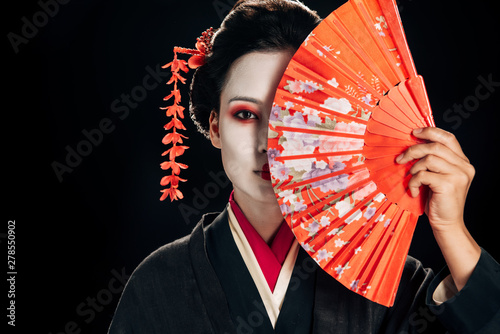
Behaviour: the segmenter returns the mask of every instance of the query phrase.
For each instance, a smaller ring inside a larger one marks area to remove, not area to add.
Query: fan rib
[[[356,98],[340,90],[332,90],[325,86],[323,90],[325,94],[330,94],[330,96],[334,96],[347,99],[351,103],[355,105],[362,106],[370,112],[375,107],[360,101]],[[312,108],[320,109],[322,111],[334,115],[336,114],[346,116],[346,114],[341,113],[332,109],[321,107],[317,101],[311,100],[306,98],[302,95],[302,99],[296,98],[298,97],[293,97],[297,102],[299,104],[305,100],[314,101],[311,104]],[[278,89],[279,92],[291,94],[287,91],[282,89]],[[358,120],[359,118],[355,116],[351,116]],[[285,97],[281,97],[282,99]]]
[[[377,207],[377,209],[371,218],[365,222],[361,229],[357,231],[357,233],[353,234],[352,238],[350,241],[350,246],[345,250],[353,250],[353,248],[359,247],[363,248],[365,243],[371,235],[371,232],[368,236],[366,232],[367,232],[371,229],[373,234],[373,230],[377,227],[378,223],[374,222],[380,215],[384,213],[391,204],[390,202],[386,200]],[[339,263],[344,263],[351,260],[354,255],[344,252],[338,253],[338,257],[335,259]],[[355,272],[351,272],[349,276],[357,277],[359,273]]]
[[[413,127],[417,127],[425,119],[419,114],[418,109],[414,109],[411,104],[407,101],[400,88],[405,87],[405,80],[395,87],[388,92],[387,97],[380,101],[379,106],[385,113],[396,119],[401,119],[400,122],[407,128],[406,122],[407,123],[413,124]],[[407,111],[405,111],[405,106]]]
[[[272,184],[284,217],[297,239],[311,257],[329,274],[350,290],[385,306],[393,305],[414,229],[419,215],[423,213],[427,196],[424,191],[414,199],[407,187],[412,176],[409,171],[416,161],[401,165],[395,161],[396,157],[410,146],[425,142],[412,135],[413,129],[434,125],[432,113],[422,77],[418,75],[406,41],[395,0],[351,0],[333,12],[308,36],[287,66],[277,89],[269,124],[268,149],[277,150],[269,159]]]
[[[342,113],[334,110],[317,105],[317,102],[305,98],[301,99],[297,98],[287,91],[279,88],[277,92],[283,95],[276,96],[278,100],[293,101],[297,104],[303,107],[308,107],[313,109],[348,121],[352,121],[366,125],[368,122],[367,120],[360,117],[354,116],[347,114]]]
[[[369,146],[364,146],[363,149],[363,154],[367,160],[373,160],[389,156],[394,158],[404,151],[404,148],[396,146],[375,147]]]
[[[398,112],[399,110],[395,104],[388,98],[383,98],[385,99],[380,100],[378,107],[381,112],[379,113],[372,113],[372,118],[387,125],[404,132],[407,133],[411,132],[412,128],[407,125],[401,119],[401,115],[408,120],[408,119],[404,113]],[[400,116],[399,118],[395,116]]]
[[[425,209],[425,204],[427,197],[427,192],[416,198],[413,198],[410,193],[408,188],[408,184],[413,175],[408,174],[404,176],[403,182],[396,183],[392,188],[390,184],[380,184],[380,188],[390,189],[390,191],[387,191],[387,197],[392,201],[397,204],[402,208],[417,215],[421,215]]]
[[[351,138],[360,139],[364,139],[365,135],[349,133],[345,132],[338,132],[338,131],[321,128],[322,129],[314,129],[300,128],[300,132],[303,133],[322,135],[328,136],[339,137]],[[277,131],[285,131],[296,132],[297,128],[286,126],[276,126],[275,129]]]
[[[370,56],[364,51],[362,47],[354,38],[351,34],[344,26],[339,17],[337,13],[334,12],[332,16],[332,21],[324,20],[326,23],[334,31],[338,30],[340,32],[336,34],[343,39],[345,44],[350,47],[350,49],[354,51],[354,53],[357,57],[367,68],[371,69],[384,84],[387,87],[392,87],[393,85],[390,81],[380,69]]]
[[[329,52],[324,53],[326,59],[325,64],[334,71],[340,72],[340,74],[349,79],[351,82],[356,84],[363,83],[363,87],[370,91],[377,100],[381,99],[383,95],[382,95],[362,78],[362,77],[353,70],[346,64],[342,62]],[[319,40],[312,40],[310,44],[318,49],[321,48]],[[334,66],[336,67],[332,66],[332,62]],[[306,51],[310,52],[309,50]]]
[[[373,247],[374,251],[366,260],[365,267],[359,281],[367,281],[368,277],[370,277],[370,281],[373,286],[374,283],[373,277],[377,268],[377,265],[381,260],[383,256],[386,252],[386,247],[388,246],[392,232],[391,228],[386,230],[382,232],[382,237],[378,238],[376,244],[377,245]],[[394,222],[399,222],[403,211],[398,209],[394,217]],[[398,224],[396,227],[400,225]]]
[[[419,111],[421,116],[427,120],[427,124],[431,126],[435,126],[429,101],[425,86],[423,80],[422,76],[416,76],[416,77],[408,79],[405,84],[405,87],[408,91],[410,97],[415,103],[417,107],[416,111]]]
[[[311,184],[316,182],[325,180],[329,178],[335,177],[339,175],[346,174],[351,174],[357,171],[364,169],[366,169],[366,167],[363,163],[362,165],[352,167],[341,170],[331,173],[323,175],[297,182],[291,183],[288,184],[280,187],[281,190],[295,189],[305,185]]]
[[[348,187],[342,191],[336,193],[326,197],[322,199],[317,203],[310,206],[305,210],[300,212],[296,215],[295,219],[299,219],[304,216],[314,211],[321,212],[319,209],[325,206],[331,207],[333,202],[337,199],[342,197],[346,194],[352,191],[362,187],[370,181],[372,181],[371,178],[367,178],[360,181]]]
[[[411,235],[413,232],[415,225],[414,223],[410,223],[411,213],[407,211],[402,211],[401,216],[395,229],[394,234],[395,235],[389,236],[384,252],[385,253],[392,255],[384,257],[385,263],[379,270],[374,271],[371,281],[373,282],[373,289],[382,291],[386,290],[389,291],[396,291],[396,287],[398,286],[403,268],[410,243],[406,245],[401,245],[400,239],[410,238],[406,240],[411,240]],[[404,258],[398,259],[394,259],[394,256],[400,254],[397,249],[401,247],[407,251],[404,254]],[[390,272],[393,275],[389,281],[386,281],[389,275],[386,274]],[[383,289],[378,287],[383,286]],[[394,292],[393,299],[395,296],[395,292]],[[380,260],[376,262],[379,263]]]
[[[346,277],[350,277],[346,282],[350,280],[354,281],[356,280],[360,283],[367,285],[365,289],[366,293],[373,296],[369,299],[386,304],[386,300],[380,300],[376,289],[373,289],[373,281],[372,276],[374,268],[382,256],[386,254],[385,249],[387,245],[391,240],[391,236],[393,229],[389,227],[393,224],[396,224],[401,210],[395,205],[388,201],[385,203],[390,204],[388,208],[383,211],[384,216],[385,215],[389,217],[385,220],[391,219],[391,225],[377,223],[366,238],[364,238],[360,247],[364,250],[372,250],[363,258],[351,258],[349,262],[350,262],[352,268],[358,268],[358,270],[346,273]],[[386,282],[397,279],[391,275],[385,279]],[[392,300],[390,304],[392,306]]]
[[[375,225],[371,232],[369,236],[363,239],[362,246],[366,249],[373,250],[367,258],[368,260],[364,260],[362,265],[356,274],[352,276],[359,278],[363,278],[362,275],[369,263],[369,259],[373,256],[374,251],[377,247],[376,245],[380,243],[383,236],[387,231],[391,231],[389,227],[393,224],[397,223],[397,215],[400,210],[397,206],[388,200],[384,201],[384,210],[381,212],[386,216],[384,224],[380,224]],[[390,224],[386,225],[387,219],[390,219]],[[368,244],[376,244],[371,246]],[[363,281],[367,279],[364,277]]]
[[[404,218],[403,217],[403,222],[399,222],[400,225],[402,225],[402,229],[401,233],[398,238],[393,244],[394,250],[392,251],[393,257],[392,262],[390,260],[385,272],[393,272],[398,273],[394,276],[400,278],[408,252],[410,247],[410,243],[398,242],[401,240],[411,240],[414,230],[416,226],[417,219],[413,219],[413,214],[409,212],[403,212],[408,215]],[[402,258],[394,260],[394,256],[398,255],[402,256]],[[393,289],[399,284],[399,278],[395,283]]]
[[[409,141],[413,140],[410,133],[405,133],[399,130],[393,128],[372,118],[367,125],[367,131],[371,134],[379,135],[398,139],[400,140]]]
[[[369,15],[363,3],[359,1],[352,1],[353,6],[357,13],[360,19],[365,25],[372,38],[377,42],[376,44],[380,52],[384,57],[387,63],[391,69],[394,75],[402,82],[406,78],[399,67],[394,63],[393,58],[388,49],[385,47],[386,45],[379,34],[375,32],[375,30],[370,28],[375,25],[374,24]]]
[[[365,146],[375,147],[396,146],[405,147],[405,148],[421,142],[416,140],[403,140],[372,133],[368,132],[365,136]]]
[[[316,81],[322,84],[323,88],[323,92],[329,96],[333,96],[338,95],[345,98],[349,100],[354,104],[362,106],[366,106],[365,105],[371,109],[374,107],[370,105],[357,98],[355,98],[341,90],[337,89],[330,85],[328,83],[324,78],[314,74],[315,73],[309,73],[303,69],[296,67],[291,68],[298,73],[307,77],[308,75],[313,76]],[[377,97],[381,95],[377,93]],[[359,82],[355,84],[359,85]],[[366,85],[370,86],[365,82]]]
[[[393,167],[395,164],[395,157],[391,155],[387,155],[389,156],[380,157],[376,159],[367,159],[366,165],[372,173],[378,172],[383,169]]]
[[[277,161],[282,162],[288,160],[308,159],[321,158],[325,158],[333,156],[337,156],[352,155],[361,154],[363,153],[363,149],[359,150],[339,151],[332,152],[306,154],[282,156],[277,157],[273,158]]]
[[[397,106],[399,111],[407,117],[413,123],[415,127],[422,127],[427,125],[423,116],[422,116],[408,91],[403,81],[397,87],[397,88],[389,90],[387,97]]]
[[[402,62],[405,67],[410,78],[417,76],[417,72],[415,67],[414,62],[409,49],[400,17],[399,12],[396,5],[394,1],[379,1],[380,6],[387,22],[387,24],[393,36],[393,40],[399,52]]]
[[[328,232],[326,236],[323,234],[306,239],[307,243],[311,243],[313,246],[317,244],[313,241],[318,239],[318,237],[322,237],[321,241],[319,241],[323,244],[323,248],[327,244],[334,238],[338,235],[336,234],[329,234],[333,229],[345,226],[349,226],[350,225],[344,222],[369,202],[376,196],[377,192],[373,190],[373,192],[369,194],[362,200],[358,203],[350,210],[346,213],[340,217],[340,216],[330,223],[328,230],[325,229],[324,232]],[[337,259],[335,256],[334,258],[336,261]]]

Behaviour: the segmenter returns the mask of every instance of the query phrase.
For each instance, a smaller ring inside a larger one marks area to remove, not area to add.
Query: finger
[[[467,163],[462,157],[458,155],[448,147],[440,143],[436,142],[429,142],[431,143],[417,144],[409,147],[406,151],[396,158],[397,163],[404,164],[413,160],[417,159],[421,159],[429,155],[433,155],[445,160],[454,165],[461,165]]]
[[[444,191],[444,189],[449,189],[446,191],[453,193],[458,193],[454,190],[451,190],[450,185],[454,187],[454,189],[464,189],[468,190],[472,181],[475,172],[472,165],[463,163],[463,166],[456,166],[437,156],[429,155],[418,161],[410,168],[409,173],[414,176],[409,180],[409,189],[413,197],[418,197],[420,185],[428,185],[434,191]]]
[[[440,183],[442,178],[440,174],[434,173],[426,170],[422,170],[415,174],[410,180],[408,184],[408,187],[413,198],[419,195],[421,185],[425,185],[429,186],[434,185],[433,189]]]
[[[418,161],[410,168],[409,173],[413,175],[417,174],[418,172],[427,170],[435,173],[448,174],[452,174],[456,173],[460,171],[456,166],[443,159],[440,157],[433,155],[428,155]]]
[[[434,127],[427,127],[413,130],[413,135],[418,138],[427,140],[433,142],[439,143],[447,147],[465,161],[469,162],[468,158],[465,155],[458,141],[455,136],[451,133],[442,129]]]

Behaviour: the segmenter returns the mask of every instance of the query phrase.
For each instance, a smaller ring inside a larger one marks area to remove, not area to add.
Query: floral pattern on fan
[[[422,79],[416,73],[404,36],[394,0],[350,0],[331,14],[307,37],[290,62],[279,84],[269,121],[268,154],[272,183],[283,215],[301,245],[324,270],[348,288],[374,301],[387,306],[392,306],[417,218],[423,211],[424,195],[414,199],[409,196],[407,190],[409,164],[402,166],[395,163],[395,157],[419,140],[410,134],[414,127],[434,126]]]

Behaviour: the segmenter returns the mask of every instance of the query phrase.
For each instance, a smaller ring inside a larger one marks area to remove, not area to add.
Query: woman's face
[[[220,111],[218,119],[213,112],[210,121],[210,137],[214,146],[221,149],[222,162],[227,175],[232,182],[236,201],[250,203],[254,201],[265,203],[277,203],[272,187],[267,162],[267,137],[268,121],[276,89],[289,61],[293,55],[289,52],[282,51],[280,52],[253,52],[242,56],[235,61],[230,68],[220,98]]]

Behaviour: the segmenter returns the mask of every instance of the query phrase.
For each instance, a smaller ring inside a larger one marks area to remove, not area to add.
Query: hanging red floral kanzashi
[[[164,127],[166,131],[172,130],[164,136],[162,142],[165,145],[173,145],[168,149],[162,153],[162,157],[168,155],[169,160],[162,163],[160,166],[163,170],[171,170],[171,174],[163,177],[160,183],[163,186],[168,187],[160,191],[163,193],[160,199],[162,201],[169,197],[171,201],[184,198],[183,194],[178,188],[179,182],[183,182],[187,181],[179,176],[181,169],[187,169],[187,165],[176,161],[176,158],[182,155],[189,146],[183,145],[183,139],[189,139],[177,131],[182,130],[187,130],[180,119],[184,119],[184,107],[180,105],[181,101],[181,95],[178,86],[178,82],[185,84],[187,79],[182,76],[180,71],[187,73],[190,68],[194,70],[205,63],[205,57],[211,50],[211,40],[215,31],[211,28],[202,33],[202,36],[197,38],[196,49],[190,49],[179,47],[174,47],[174,58],[171,62],[161,67],[165,69],[170,67],[172,75],[166,85],[174,84],[173,89],[169,95],[165,96],[163,100],[166,101],[173,99],[173,105],[159,108],[166,111],[166,116],[171,119]],[[178,53],[187,54],[192,56],[187,61],[178,58]]]

